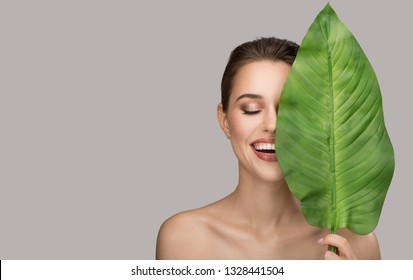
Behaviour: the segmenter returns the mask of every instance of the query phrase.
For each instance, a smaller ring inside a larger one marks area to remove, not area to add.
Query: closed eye
[[[249,115],[253,115],[257,114],[262,110],[252,110],[254,111],[248,110],[242,110],[243,114]]]

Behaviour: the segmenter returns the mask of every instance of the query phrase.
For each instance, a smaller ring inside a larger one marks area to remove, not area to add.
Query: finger
[[[342,258],[336,254],[330,251],[326,251],[324,255],[324,259],[327,260],[342,260]]]
[[[347,239],[338,235],[334,234],[330,234],[319,240],[319,244],[325,245],[329,245],[334,246],[338,248],[339,255],[344,259],[356,259],[356,257]]]

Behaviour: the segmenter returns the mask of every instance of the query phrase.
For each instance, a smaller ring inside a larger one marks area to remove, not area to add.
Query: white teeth
[[[255,145],[254,143],[254,148],[257,150],[275,150],[275,144],[269,143],[256,143]]]

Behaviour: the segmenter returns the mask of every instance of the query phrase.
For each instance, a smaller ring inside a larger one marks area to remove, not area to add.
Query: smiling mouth
[[[253,147],[257,152],[269,154],[274,154],[276,153],[275,148],[275,144],[273,143],[256,143],[252,145]]]
[[[263,139],[255,141],[251,145],[251,147],[259,159],[269,162],[273,162],[277,161],[277,157],[275,147],[274,139]]]

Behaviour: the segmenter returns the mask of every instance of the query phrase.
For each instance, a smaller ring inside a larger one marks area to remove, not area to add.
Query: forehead
[[[290,70],[291,66],[285,62],[279,61],[274,62],[265,60],[265,61],[252,62],[247,64],[240,68],[233,82],[233,86],[230,99],[232,100],[236,100],[238,96],[246,93],[250,93],[262,95],[264,97],[275,97],[280,94],[283,86]]]

